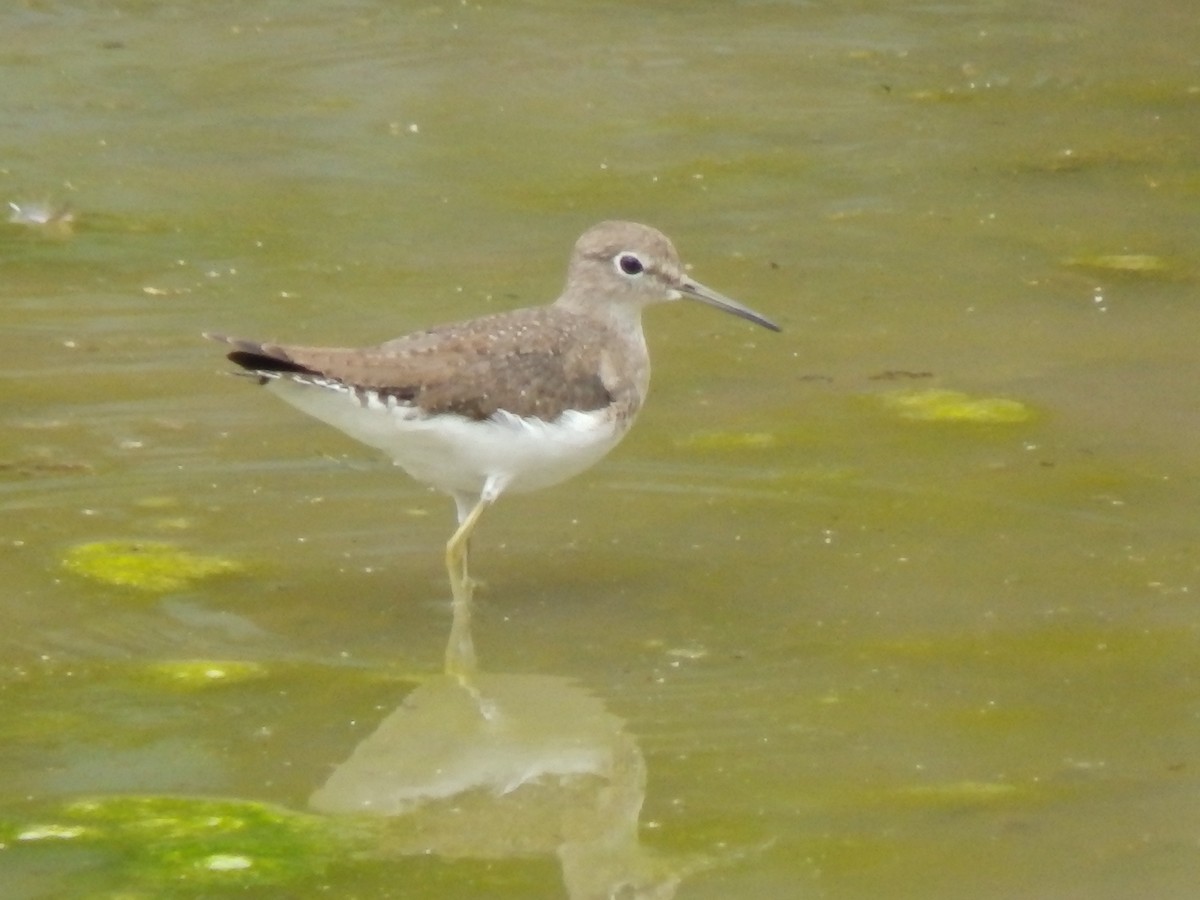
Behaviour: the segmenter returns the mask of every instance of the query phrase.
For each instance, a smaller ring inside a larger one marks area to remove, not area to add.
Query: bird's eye
[[[617,259],[617,264],[621,272],[629,276],[633,276],[641,274],[644,270],[644,264],[637,256],[631,253],[621,253]]]

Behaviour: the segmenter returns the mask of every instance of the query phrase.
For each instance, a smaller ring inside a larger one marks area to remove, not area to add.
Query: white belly
[[[301,384],[285,377],[270,380],[268,388],[300,410],[387,454],[414,479],[450,493],[479,493],[488,478],[500,478],[508,491],[531,491],[564,481],[595,464],[621,440],[631,422],[618,420],[607,410],[588,412],[568,411],[551,423],[501,412],[489,420],[478,421],[451,414],[431,417],[395,401],[386,402],[372,394],[365,405],[348,389]]]

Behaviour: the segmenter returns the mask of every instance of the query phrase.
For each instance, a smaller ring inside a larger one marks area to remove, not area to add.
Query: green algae
[[[260,663],[245,661],[219,660],[179,660],[156,663],[146,667],[146,674],[153,680],[171,687],[186,690],[200,690],[211,686],[240,684],[265,679],[270,673],[270,668]]]
[[[1030,420],[1034,414],[1029,407],[1016,400],[994,397],[973,397],[963,392],[943,389],[907,390],[891,392],[881,395],[884,406],[905,420],[928,422],[951,422],[997,424],[1021,423]]]
[[[320,874],[333,862],[350,852],[350,836],[334,828],[331,820],[264,803],[232,799],[162,796],[101,796],[70,801],[29,822],[0,821],[0,855],[33,851],[37,846],[67,844],[94,851],[109,851],[119,860],[126,886],[150,889],[158,896],[224,889],[240,890],[277,885]]]
[[[72,546],[61,561],[65,569],[79,576],[106,584],[132,588],[149,593],[165,593],[179,590],[206,578],[240,572],[244,568],[240,563],[221,557],[200,555],[188,552],[169,542],[117,540],[86,543]]]

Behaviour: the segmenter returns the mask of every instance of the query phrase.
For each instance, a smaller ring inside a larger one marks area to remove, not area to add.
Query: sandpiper
[[[451,495],[456,505],[458,526],[446,546],[446,563],[456,603],[471,595],[467,545],[480,516],[502,493],[528,491],[559,483],[595,464],[626,435],[648,392],[650,365],[640,317],[646,305],[683,298],[698,300],[777,332],[779,327],[758,313],[702,285],[687,274],[671,241],[653,227],[611,220],[588,229],[575,244],[562,294],[552,304],[496,314],[413,333],[372,347],[353,349],[299,347],[206,334],[233,347],[227,358],[298,409],[383,452],[415,479]]]

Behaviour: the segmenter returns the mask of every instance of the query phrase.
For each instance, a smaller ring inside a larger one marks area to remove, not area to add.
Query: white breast
[[[300,410],[387,454],[414,479],[447,492],[479,493],[488,477],[501,477],[508,491],[531,491],[564,481],[596,463],[620,441],[631,423],[629,419],[620,421],[608,410],[586,412],[568,411],[552,422],[500,412],[488,420],[478,421],[454,414],[426,415],[420,410],[370,391],[360,395],[343,385],[302,383],[285,376],[270,380],[268,388]]]

